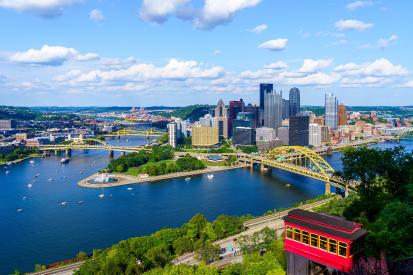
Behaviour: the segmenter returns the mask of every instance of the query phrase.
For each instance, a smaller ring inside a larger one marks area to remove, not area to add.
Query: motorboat
[[[29,162],[30,164],[34,164],[34,160],[30,160]]]
[[[68,158],[62,158],[60,161],[61,164],[66,164],[71,160]]]
[[[67,204],[67,202],[65,201],[63,202],[62,202],[59,204],[63,206]]]
[[[100,194],[99,197],[100,198],[104,198],[105,195],[104,194]]]
[[[7,175],[11,172],[8,170],[4,172],[6,173],[5,174]]]
[[[23,210],[24,209],[21,208],[17,209],[17,212],[22,212]]]
[[[185,178],[185,181],[190,181],[191,179],[192,178],[189,177]]]
[[[29,198],[28,197],[25,196],[21,199],[25,200]]]
[[[78,201],[77,204],[83,204],[85,202],[83,201]]]
[[[214,175],[213,174],[209,174],[207,175],[208,179],[212,180],[214,177]]]
[[[32,184],[28,184],[27,187],[30,188],[32,187]]]
[[[47,179],[50,181],[51,181],[55,180],[52,178]]]
[[[291,184],[286,184],[285,186],[289,188],[290,186],[291,188]]]
[[[132,187],[128,187],[130,188],[128,188],[126,189],[130,191],[134,189]]]

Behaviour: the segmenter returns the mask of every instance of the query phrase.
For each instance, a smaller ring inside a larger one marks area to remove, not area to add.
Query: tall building
[[[309,144],[309,116],[292,116],[289,120],[289,145],[302,146],[308,146]]]
[[[219,138],[228,138],[228,124],[227,109],[222,99],[220,99],[215,109],[215,118],[214,116],[215,123],[214,125],[218,128],[218,132]]]
[[[277,93],[276,91],[272,91],[271,93],[266,93],[264,96],[264,111],[263,115],[264,121],[264,126],[267,127],[276,129],[277,128],[281,126],[282,122],[282,92]]]
[[[282,142],[276,137],[276,129],[266,127],[256,128],[256,144],[259,152],[266,152],[278,146],[282,146]]]
[[[246,107],[245,105],[244,111],[247,112],[252,113],[254,117],[255,127],[257,127],[261,126],[260,123],[259,110],[259,106],[254,105],[250,104],[249,103]]]
[[[285,99],[282,99],[282,119],[286,119],[289,118],[290,114],[290,101]]]
[[[294,116],[298,114],[300,111],[300,91],[299,89],[294,87],[295,88],[291,88],[289,92],[289,112],[290,116]]]
[[[13,129],[16,128],[16,124],[14,120],[0,120],[0,129],[7,130]]]
[[[256,128],[255,125],[254,114],[249,112],[239,112],[235,120],[233,120],[233,129],[235,129],[237,127],[243,127]]]
[[[331,93],[325,95],[325,125],[329,127],[331,129],[336,129],[338,125],[338,102],[336,97]]]
[[[260,86],[260,104],[259,106],[261,110],[264,110],[264,95],[268,93],[272,93],[273,91],[273,84],[263,83],[261,83]]]
[[[218,129],[217,127],[211,127],[193,126],[192,129],[192,145],[195,146],[211,146],[216,144],[219,142]]]
[[[236,127],[232,130],[234,130],[234,133],[232,141],[233,141],[233,144],[238,145],[251,145],[255,144],[255,129],[254,129],[250,127]]]
[[[177,144],[177,123],[173,122],[172,122],[168,124],[168,129],[169,141],[169,145],[175,148]]]
[[[199,122],[202,127],[212,127],[214,123],[213,122],[213,117],[209,114],[207,114],[205,115],[199,119]]]
[[[327,143],[331,142],[330,132],[327,126],[321,126],[321,142],[323,143]]]
[[[282,126],[284,127],[279,127],[277,130],[277,138],[281,141],[282,145],[288,145],[289,143],[289,127],[288,127]]]
[[[338,126],[342,126],[347,125],[347,114],[345,105],[342,103],[341,102],[338,106]]]
[[[315,147],[319,147],[321,144],[321,132],[322,126],[312,123],[310,124],[309,125],[309,145],[311,145]]]
[[[238,101],[230,101],[229,104],[229,113],[228,124],[229,136],[232,136],[233,120],[235,120],[237,118],[237,114],[241,112],[244,112],[245,106],[245,104],[243,100],[241,99]]]

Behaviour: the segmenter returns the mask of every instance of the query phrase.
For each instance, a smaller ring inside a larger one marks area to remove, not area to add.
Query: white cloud
[[[282,61],[279,61],[275,62],[265,66],[264,68],[266,69],[275,70],[284,70],[288,68],[288,64]]]
[[[258,48],[269,49],[267,50],[276,51],[280,51],[285,49],[287,45],[288,41],[288,39],[280,38],[278,39],[270,40],[263,43],[258,46]]]
[[[409,81],[403,85],[403,87],[408,88],[413,88],[413,81]]]
[[[361,21],[352,19],[347,19],[349,20],[340,20],[335,23],[335,27],[340,30],[349,30],[362,31],[367,29],[373,27],[373,24],[369,23],[365,23]]]
[[[296,77],[288,78],[288,76],[285,80],[285,83],[291,85],[315,86],[324,86],[333,84],[340,80],[341,77],[340,74],[334,72],[329,74],[325,73],[317,72],[318,73],[309,74],[302,77]]]
[[[164,23],[168,18],[172,14],[176,12],[179,8],[183,7],[191,2],[191,0],[143,0],[142,5],[140,11],[140,18],[145,21],[153,22],[158,23]]]
[[[402,76],[406,75],[410,72],[407,69],[400,65],[395,65],[385,58],[381,58],[374,61],[375,62],[358,64],[353,63],[349,63],[337,66],[333,71],[339,72],[345,75],[358,75],[362,77],[372,76],[373,77],[383,77]]]
[[[374,3],[371,1],[355,1],[346,5],[346,8],[351,11],[353,11],[360,8],[371,6]]]
[[[56,16],[62,13],[64,7],[73,5],[81,2],[84,0],[0,0],[0,7],[5,8],[12,9],[18,11],[26,11],[33,12],[39,15],[44,16]]]
[[[96,54],[92,53],[88,53],[83,55],[79,53],[73,48],[68,48],[60,46],[52,46],[44,45],[40,50],[30,49],[25,52],[18,52],[13,54],[9,56],[9,60],[13,62],[19,63],[23,63],[37,65],[45,65],[58,66],[71,59],[81,61],[86,61],[95,60],[100,57]]]
[[[262,25],[259,25],[250,30],[252,32],[256,33],[260,33],[266,30],[269,27],[265,24],[260,24]]]
[[[376,46],[382,49],[386,48],[386,47],[395,42],[398,38],[398,36],[396,35],[391,35],[390,37],[386,39],[387,38],[382,38],[378,40],[376,44],[378,45]]]
[[[213,53],[214,57],[215,56],[222,54],[222,51],[220,50],[215,50]]]
[[[160,24],[168,20],[168,16],[175,15],[182,20],[190,20],[197,29],[211,29],[218,25],[227,23],[231,21],[237,12],[243,9],[256,6],[262,0],[228,0],[224,1],[220,0],[204,0],[203,5],[200,9],[194,8],[196,0],[143,0],[143,1],[140,11],[140,18],[145,21],[154,22]]]
[[[102,11],[101,11],[97,9],[94,9],[90,12],[89,17],[90,19],[95,22],[100,23],[104,21],[105,19],[104,15],[103,15]]]
[[[333,59],[320,59],[316,60],[310,59],[305,59],[302,66],[298,71],[300,72],[307,73],[312,73],[317,72],[322,69],[329,67],[333,63]]]

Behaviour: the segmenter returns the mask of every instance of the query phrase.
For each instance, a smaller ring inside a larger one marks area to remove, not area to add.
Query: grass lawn
[[[207,166],[225,166],[225,161],[219,162],[213,162],[203,159],[202,158],[202,162]]]

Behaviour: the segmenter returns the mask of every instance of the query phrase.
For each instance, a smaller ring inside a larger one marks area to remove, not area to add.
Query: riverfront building
[[[234,130],[233,140],[233,144],[236,145],[254,145],[255,143],[256,134],[255,133],[255,129],[250,127],[236,127],[232,130]]]
[[[294,117],[290,117],[289,126],[289,145],[302,146],[308,146],[309,144],[309,116],[292,116]]]
[[[10,130],[16,128],[16,124],[14,120],[0,120],[0,130]]]
[[[331,129],[337,129],[338,123],[338,102],[336,97],[331,93],[325,95],[325,125],[329,127]]]
[[[343,126],[347,125],[347,114],[345,105],[342,103],[338,105],[338,126]]]
[[[228,122],[227,109],[222,99],[220,99],[215,109],[214,126],[218,128],[218,134],[219,138],[228,138]]]
[[[267,127],[271,128],[276,129],[281,126],[282,122],[282,93],[281,91],[278,93],[274,91],[270,92],[272,93],[265,93],[264,96],[264,117],[264,126]]]
[[[300,111],[300,90],[297,88],[291,88],[289,92],[289,110],[290,116],[296,116]]]
[[[321,144],[321,132],[322,126],[321,126],[317,124],[309,124],[309,145],[316,147],[319,147]]]
[[[218,132],[218,128],[216,127],[211,127],[193,126],[192,129],[192,145],[195,146],[200,146],[204,147],[213,145],[218,144],[219,140]]]

